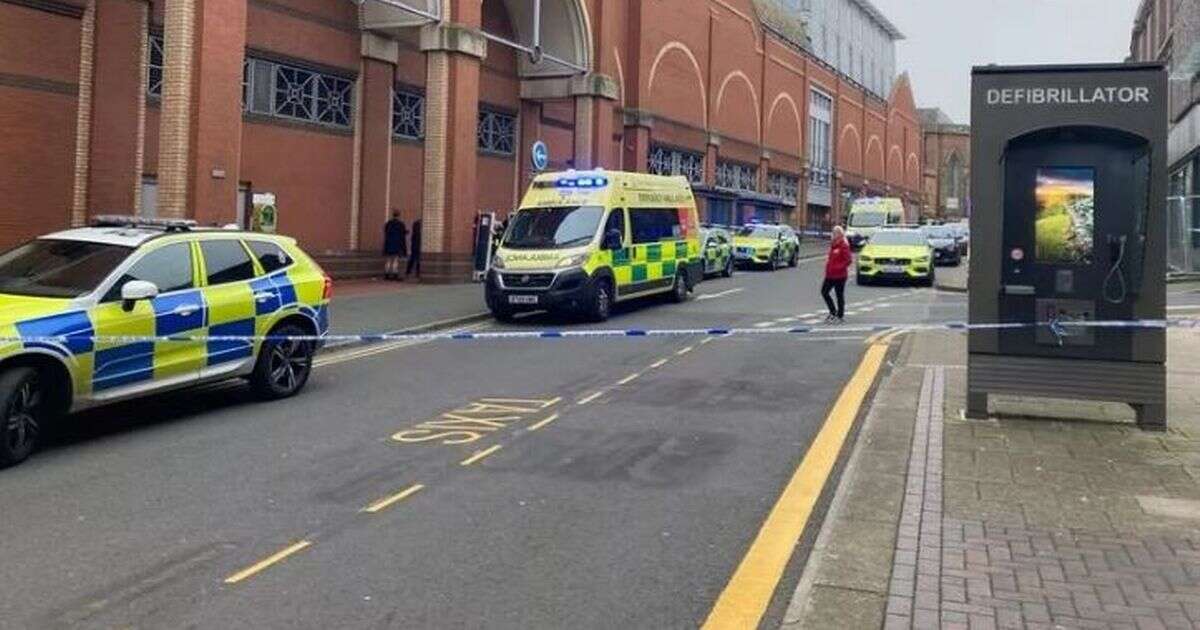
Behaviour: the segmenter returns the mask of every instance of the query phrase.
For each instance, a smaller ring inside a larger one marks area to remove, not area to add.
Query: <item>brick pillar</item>
[[[520,118],[520,126],[521,140],[519,148],[519,167],[520,175],[518,183],[518,199],[531,183],[535,174],[533,170],[531,151],[533,143],[538,140],[542,139],[541,118],[542,108],[541,103],[533,100],[523,99],[521,103]]]
[[[471,277],[472,221],[476,212],[477,142],[476,137],[481,60],[486,53],[486,42],[477,31],[458,23],[439,26],[426,26],[421,33],[421,47],[427,58],[426,128],[423,211],[423,275],[433,281],[452,281]]]
[[[626,109],[624,125],[625,127],[623,153],[623,167],[626,171],[637,172],[647,172],[649,155],[651,129],[653,125],[653,120],[649,115],[637,110]]]
[[[147,33],[148,5],[140,0],[96,0],[94,7],[93,55],[88,186],[86,206],[92,214],[130,214],[135,212],[139,203],[141,172],[140,157],[141,117],[144,113],[145,83],[141,69],[144,63]]]
[[[95,37],[95,23],[96,7],[94,1],[88,3],[81,21],[79,91],[77,105],[75,157],[73,187],[73,198],[69,224],[74,227],[83,225],[87,219],[91,143]]]
[[[704,183],[711,185],[715,185],[717,164],[719,157],[719,150],[721,142],[720,136],[716,134],[709,134],[706,150],[704,166]]]
[[[246,2],[237,0],[166,0],[164,12],[164,71],[159,160],[159,215],[166,217],[192,217],[204,224],[232,223],[236,217],[236,199],[240,166],[242,125],[241,85],[246,32]]]
[[[392,118],[392,95],[399,49],[396,41],[365,32],[362,37],[362,96],[356,106],[361,113],[360,124],[360,172],[358,224],[354,227],[357,249],[370,252],[381,252],[383,238],[382,229],[391,212],[390,193]]]
[[[576,167],[582,170],[603,165],[604,148],[612,134],[613,104],[619,96],[619,87],[611,77],[596,73],[589,73],[571,78],[570,91],[575,100],[575,147],[574,156]]]
[[[800,172],[797,200],[797,219],[801,228],[806,230],[809,226],[808,195],[808,186],[809,168],[806,159],[801,167]]]

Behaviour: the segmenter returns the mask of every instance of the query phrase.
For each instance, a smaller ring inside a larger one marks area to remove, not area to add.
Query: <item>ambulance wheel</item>
[[[587,314],[590,319],[595,322],[603,322],[608,320],[611,314],[611,310],[613,295],[612,282],[606,278],[602,278],[597,280],[594,286],[589,307],[587,309]]]
[[[255,369],[250,380],[252,388],[259,397],[268,400],[277,400],[293,396],[303,389],[311,373],[314,350],[313,342],[296,340],[285,338],[309,336],[309,333],[295,325],[285,324],[274,329],[268,334],[269,339],[263,342]]]
[[[721,277],[728,278],[732,276],[734,272],[734,268],[735,264],[732,255],[727,262],[724,268],[721,273]]]
[[[688,300],[689,290],[686,278],[684,272],[680,271],[675,276],[670,297],[671,301],[675,303],[682,303]]]
[[[37,445],[48,415],[44,388],[35,369],[22,367],[9,370],[0,375],[0,468],[18,464],[31,454]]]

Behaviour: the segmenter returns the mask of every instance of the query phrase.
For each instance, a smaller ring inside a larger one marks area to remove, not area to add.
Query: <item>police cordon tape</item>
[[[293,341],[331,343],[370,343],[419,340],[426,341],[633,338],[662,337],[703,337],[809,335],[819,338],[822,334],[873,333],[902,329],[907,332],[939,331],[1008,330],[1046,328],[1061,341],[1072,334],[1071,329],[1200,329],[1200,319],[1171,319],[1165,320],[1054,321],[1042,322],[970,323],[964,322],[929,323],[901,323],[858,325],[815,325],[755,328],[611,329],[585,330],[541,330],[466,332],[462,331],[362,334],[300,335],[279,336],[209,335],[178,335],[156,336],[71,334],[54,336],[0,336],[0,345],[13,343],[67,345],[84,341],[108,345],[155,342],[187,342],[191,343]]]

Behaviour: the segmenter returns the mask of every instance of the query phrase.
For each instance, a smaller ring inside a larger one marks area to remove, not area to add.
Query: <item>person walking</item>
[[[420,279],[420,270],[422,243],[422,220],[418,219],[412,224],[411,243],[405,277],[413,275],[415,269],[416,278]]]
[[[385,269],[385,279],[392,280],[400,280],[401,258],[405,255],[407,247],[407,228],[401,219],[398,211],[393,210],[390,220],[385,223],[384,230],[384,236],[383,253],[386,258]]]
[[[826,304],[830,314],[825,320],[829,323],[843,323],[845,314],[845,286],[847,281],[849,268],[853,261],[850,247],[845,235],[844,229],[840,226],[835,226],[833,230],[830,249],[827,258],[825,270],[825,277],[821,290],[821,294]],[[831,296],[831,292],[836,292],[836,306]]]

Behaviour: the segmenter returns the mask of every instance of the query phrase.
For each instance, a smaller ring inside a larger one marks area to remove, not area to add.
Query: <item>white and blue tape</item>
[[[0,337],[0,345],[13,343],[65,345],[87,339],[98,344],[124,344],[144,342],[234,342],[289,341],[320,342],[339,345],[346,344],[420,340],[433,341],[629,338],[658,337],[701,337],[811,335],[859,333],[869,334],[898,329],[914,332],[929,331],[1008,330],[1046,327],[1060,339],[1070,336],[1072,329],[1098,328],[1147,329],[1200,329],[1200,319],[1171,319],[1165,320],[1059,321],[1029,323],[977,323],[957,322],[935,323],[899,323],[860,325],[814,325],[756,328],[713,327],[708,328],[654,329],[607,329],[492,331],[473,332],[457,331],[369,334],[331,334],[320,336],[270,336],[208,335],[129,336],[80,335]]]

